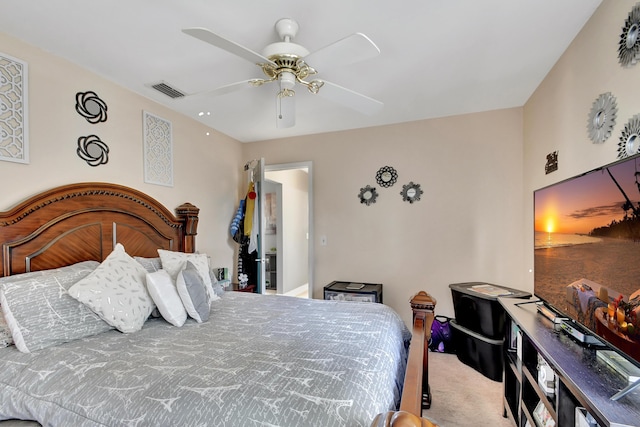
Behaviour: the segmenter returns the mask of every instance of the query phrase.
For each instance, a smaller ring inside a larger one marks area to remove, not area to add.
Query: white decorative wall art
[[[173,186],[173,162],[172,139],[172,127],[170,122],[155,115],[144,111],[143,114],[144,139],[143,143],[144,147],[144,163],[145,183],[167,186]]]
[[[0,160],[22,163],[29,163],[28,124],[28,110],[27,106],[28,94],[28,70],[27,63],[4,54],[0,52]]]

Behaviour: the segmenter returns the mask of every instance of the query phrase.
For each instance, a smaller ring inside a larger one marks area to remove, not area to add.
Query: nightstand
[[[351,301],[359,301],[366,302],[383,303],[382,284],[378,284],[357,282],[352,282],[334,281],[324,287],[324,300]]]

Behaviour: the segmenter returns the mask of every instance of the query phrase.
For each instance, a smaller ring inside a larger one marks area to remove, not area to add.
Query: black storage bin
[[[495,340],[487,338],[475,332],[461,326],[454,320],[450,322],[452,333],[453,343],[457,357],[463,363],[473,368],[491,380],[501,382],[503,374],[503,340]]]
[[[505,312],[498,300],[499,295],[516,298],[528,298],[532,294],[515,289],[481,282],[450,284],[456,321],[458,325],[480,334],[489,339],[504,339]]]

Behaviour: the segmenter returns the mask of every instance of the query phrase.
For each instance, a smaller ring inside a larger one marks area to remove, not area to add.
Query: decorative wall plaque
[[[547,154],[546,159],[547,160],[545,166],[545,174],[548,174],[558,170],[558,151],[554,151],[554,152]]]
[[[0,160],[22,163],[29,163],[28,122],[28,110],[27,105],[28,97],[27,82],[28,70],[27,63],[0,52]]]
[[[172,145],[172,129],[171,122],[145,111],[143,114],[144,139],[143,143],[144,147],[144,164],[145,182],[165,186],[173,186],[173,168]]]

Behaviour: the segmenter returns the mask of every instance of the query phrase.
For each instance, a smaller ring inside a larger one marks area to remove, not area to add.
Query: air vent
[[[165,82],[158,82],[160,83],[151,84],[150,87],[174,99],[184,97],[186,94],[179,90],[170,86],[170,85]]]

